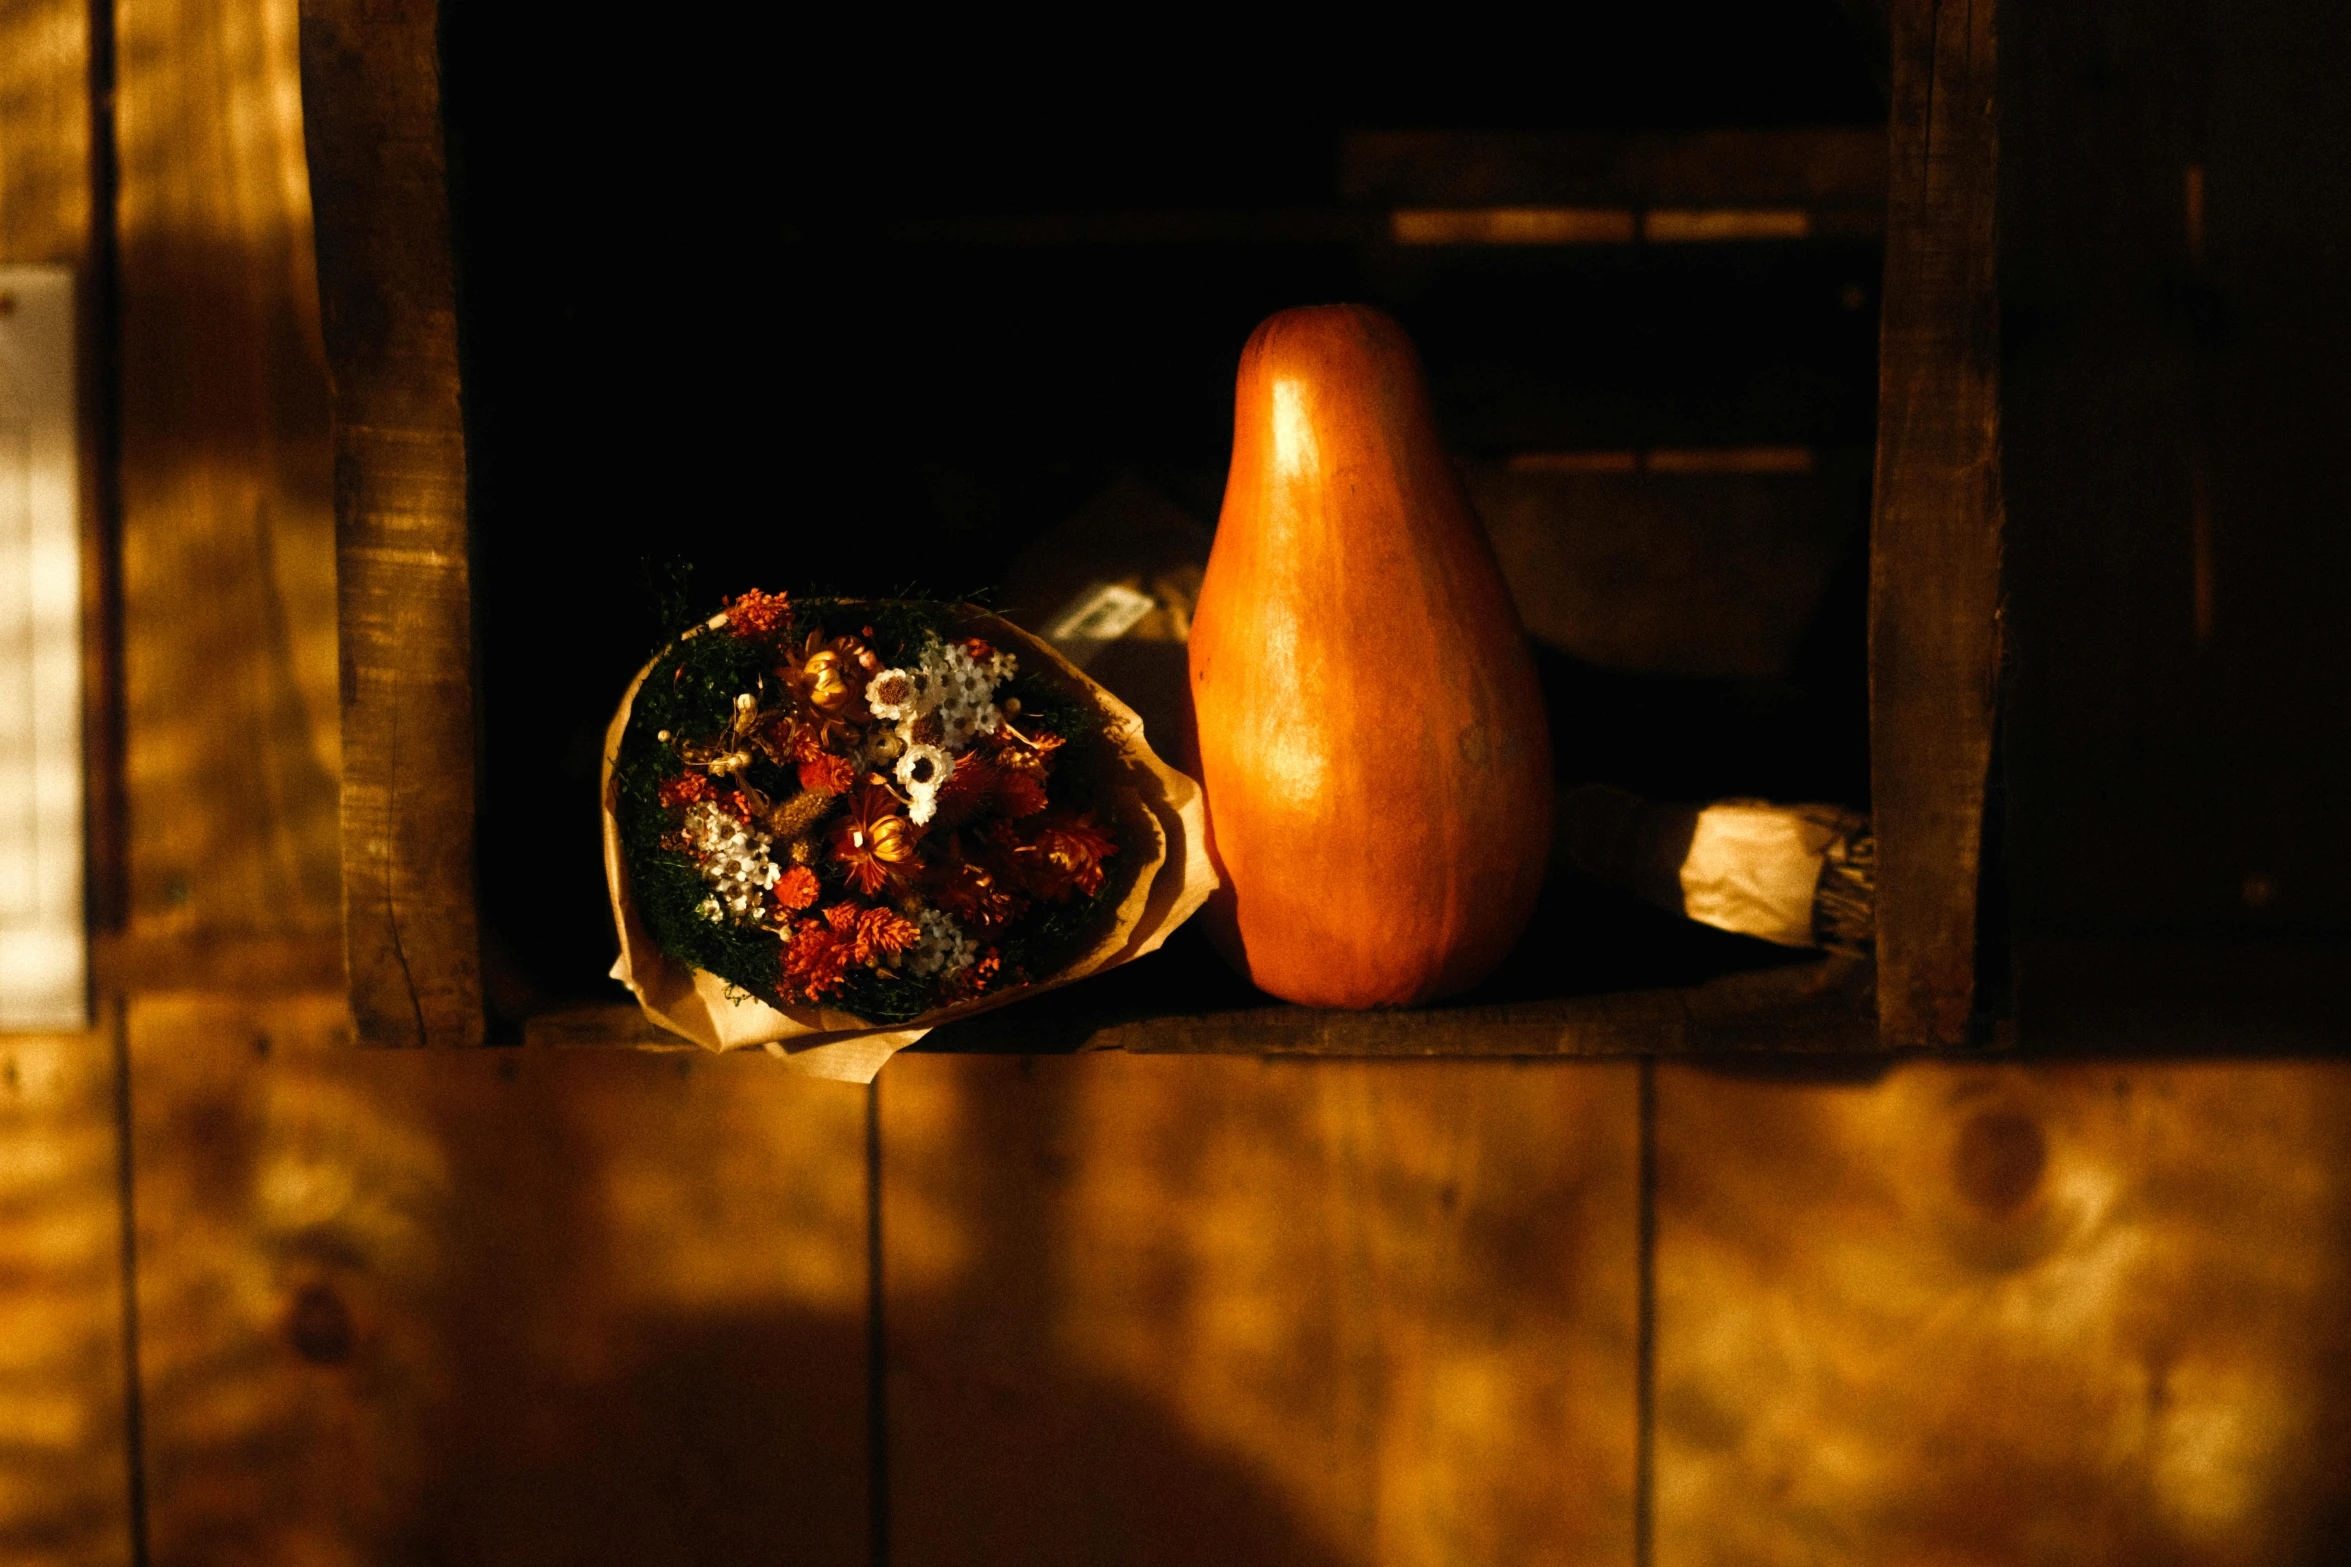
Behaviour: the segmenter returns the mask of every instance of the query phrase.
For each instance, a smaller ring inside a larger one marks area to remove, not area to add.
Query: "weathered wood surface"
[[[337,719],[333,678],[331,458],[296,77],[295,18],[290,0],[161,0],[120,10],[116,92],[122,321],[121,596],[130,937],[139,942],[297,941],[333,937],[340,924],[336,807]]]
[[[1853,1087],[1735,1079],[1679,1067],[1658,1068],[1656,1500],[1658,1567],[1915,1562],[1958,1564],[2320,1564],[2351,1550],[2343,1477],[2351,1471],[2351,1327],[2340,1306],[2351,1275],[2351,1069],[2333,1065],[1991,1067],[1918,1063]]]
[[[925,1051],[1124,1051],[1136,1054],[1298,1055],[1333,1057],[1607,1057],[1784,1051],[1805,1054],[1877,1051],[1869,963],[1833,957],[1818,962],[1732,975],[1682,989],[1627,992],[1537,1002],[1353,1012],[1287,1006],[1133,1019],[1056,1012],[1042,1025],[1015,1009],[933,1034],[924,1043]],[[646,1021],[634,1004],[569,1008],[532,1018],[525,1025],[526,1042],[538,1046],[672,1049],[692,1047]]]
[[[768,1061],[509,1052],[452,1056],[354,1051],[340,993],[267,1001],[182,997],[135,1001],[130,1020],[149,1530],[156,1562],[333,1562],[469,1564],[864,1562],[867,1521],[864,1094],[788,1076]]]
[[[124,1348],[115,1061],[106,1032],[54,1036],[0,1035],[0,1560],[42,1567],[117,1567],[133,1560]]]
[[[2350,956],[2340,890],[2351,873],[2351,729],[2341,719],[2351,648],[2340,588],[2351,562],[2340,515],[2342,432],[2351,421],[2351,305],[2339,263],[2351,241],[2351,103],[2339,88],[2351,66],[2351,29],[2340,9],[2308,3],[2245,8],[2090,3],[2020,10],[2004,47],[2003,312],[2004,458],[2014,671],[2005,749],[2017,885],[2017,1018],[2026,1043],[2077,1038],[2118,1009],[2144,1005],[2153,968],[2184,1033],[2233,1049],[2273,1032],[2282,1012],[2318,1021],[2338,1047],[2351,1036]]]
[[[900,1056],[881,1081],[890,1511],[894,1559],[904,1562],[1624,1563],[1630,1560],[1635,1433],[1636,1075],[1631,1066],[1183,1061],[1096,1055],[1071,1060]]]
[[[479,941],[474,893],[474,726],[469,546],[446,172],[438,103],[437,8],[427,0],[307,0],[302,9],[302,78],[325,340],[334,374],[336,557],[342,638],[342,871],[350,988],[361,1041],[373,1044],[470,1045],[483,1039]]]
[[[2000,669],[1999,323],[1994,281],[1994,220],[1999,170],[1994,0],[1898,0],[1893,8],[1892,157],[1881,341],[1877,496],[1873,524],[1870,622],[1872,789],[1878,848],[1878,1008],[1884,1040],[1890,1046],[1959,1046],[1976,1027],[1977,909]]]
[[[133,1552],[123,1307],[115,1062],[108,1009],[101,1008],[102,1027],[85,1034],[0,1036],[0,1560],[50,1567],[126,1567]],[[0,8],[0,263],[66,263],[84,269],[81,303],[92,300],[90,16],[81,0],[23,0]],[[92,550],[88,580],[95,593],[104,559]],[[93,810],[90,825],[101,838],[112,816]]]
[[[13,263],[86,263],[90,229],[91,108],[88,90],[90,17],[80,0],[16,0],[0,12],[0,188],[0,259]]]

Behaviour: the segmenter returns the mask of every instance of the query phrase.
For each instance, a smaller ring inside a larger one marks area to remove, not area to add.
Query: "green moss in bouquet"
[[[638,691],[613,769],[614,805],[633,898],[648,935],[670,955],[774,1006],[822,1005],[888,1024],[1061,970],[1099,934],[1120,881],[1121,831],[1112,798],[1119,757],[1089,697],[969,632],[954,606],[920,601],[799,600],[754,592],[728,602],[722,623],[691,629],[660,651]]]

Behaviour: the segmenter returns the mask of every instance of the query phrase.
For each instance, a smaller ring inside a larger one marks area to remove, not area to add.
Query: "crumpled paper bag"
[[[762,1046],[796,1073],[844,1081],[868,1083],[890,1056],[942,1024],[1009,1004],[1153,952],[1204,903],[1218,882],[1207,853],[1203,797],[1197,782],[1162,762],[1146,741],[1142,722],[1133,711],[1045,643],[1001,618],[967,607],[960,612],[963,629],[1015,654],[1029,671],[1048,670],[1092,699],[1105,716],[1114,746],[1125,762],[1125,777],[1104,803],[1119,819],[1123,894],[1101,939],[1054,975],[927,1013],[903,1025],[878,1025],[821,1005],[778,1009],[753,997],[730,1001],[726,982],[662,952],[642,926],[632,902],[614,807],[613,767],[638,689],[658,659],[649,662],[630,684],[607,731],[602,772],[603,841],[608,890],[622,952],[610,974],[631,988],[650,1021],[706,1049],[721,1052]]]

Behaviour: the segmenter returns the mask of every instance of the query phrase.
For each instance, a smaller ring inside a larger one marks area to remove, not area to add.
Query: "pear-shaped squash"
[[[1551,831],[1551,758],[1543,705],[1518,618],[1488,544],[1436,434],[1416,349],[1394,320],[1368,307],[1345,305],[1286,310],[1259,325],[1241,356],[1231,472],[1189,644],[1197,771],[1206,792],[1210,850],[1224,881],[1206,910],[1212,938],[1258,987],[1299,1003],[1347,1008],[1413,1004],[1470,988],[1500,963],[1525,927],[1542,879]]]

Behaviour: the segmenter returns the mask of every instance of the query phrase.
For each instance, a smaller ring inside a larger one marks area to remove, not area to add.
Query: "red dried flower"
[[[787,594],[767,594],[755,589],[726,601],[725,611],[729,628],[738,635],[747,638],[766,638],[788,629],[792,621]]]
[[[951,999],[967,999],[983,993],[1001,977],[1002,959],[997,950],[992,947],[985,950],[973,963],[949,976],[943,988]]]
[[[1117,854],[1116,840],[1095,824],[1091,811],[1055,816],[1039,829],[1032,844],[1059,879],[1064,878],[1080,892],[1090,896],[1100,888],[1105,875],[1101,862]]]
[[[1044,784],[1035,773],[1024,771],[1004,771],[995,791],[995,804],[1000,813],[1007,818],[1022,818],[1044,810],[1048,802]]]
[[[931,902],[963,925],[984,929],[997,927],[1019,917],[1029,906],[989,868],[961,857],[959,842],[950,847],[950,857],[926,879],[925,890]]]
[[[801,788],[828,795],[845,794],[855,785],[857,773],[855,765],[847,758],[820,751],[801,760],[798,767],[798,778]]]
[[[690,803],[717,799],[718,792],[708,775],[696,772],[661,781],[657,789],[657,796],[662,806],[676,808]]]
[[[1116,841],[1093,821],[1092,812],[1057,812],[1025,836],[1009,822],[999,822],[986,835],[1007,871],[1016,876],[1032,895],[1048,901],[1063,901],[1074,892],[1089,896],[1098,891],[1104,879],[1102,862],[1117,853]]]

